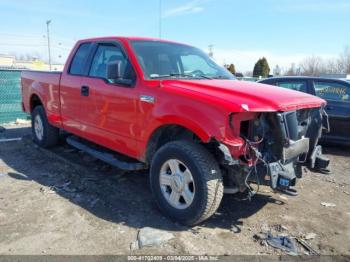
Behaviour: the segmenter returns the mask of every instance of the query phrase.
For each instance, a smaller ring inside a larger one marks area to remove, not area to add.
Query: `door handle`
[[[84,96],[89,96],[89,87],[87,86],[81,86],[81,95]]]

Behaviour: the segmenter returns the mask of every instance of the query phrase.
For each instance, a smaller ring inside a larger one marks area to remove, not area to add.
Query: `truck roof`
[[[300,80],[304,79],[307,80],[316,80],[339,81],[343,82],[341,81],[349,82],[350,80],[350,79],[334,78],[327,77],[309,76],[277,76],[275,77],[271,77],[267,78],[257,81],[258,82],[264,83],[265,81],[274,80],[289,80],[287,79]]]
[[[123,40],[130,41],[156,41],[168,43],[172,43],[184,45],[188,45],[187,44],[181,43],[174,41],[157,38],[146,37],[128,36],[106,36],[102,37],[98,37],[82,39],[78,41],[79,43],[84,42],[93,41],[102,41],[106,40],[117,39],[123,41]]]

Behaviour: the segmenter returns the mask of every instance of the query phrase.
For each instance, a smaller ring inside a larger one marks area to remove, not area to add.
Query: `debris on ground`
[[[288,197],[281,195],[278,196],[283,200],[287,201],[288,199]]]
[[[295,238],[299,244],[301,244],[309,253],[309,255],[314,255],[318,256],[320,254],[310,246],[304,239],[300,238],[296,237],[298,238]]]
[[[311,240],[315,238],[316,237],[316,233],[309,233],[305,235],[304,238],[306,240]]]
[[[288,228],[285,226],[281,224],[278,224],[273,226],[276,231],[279,232],[288,231]]]
[[[72,181],[68,181],[61,185],[57,185],[53,186],[54,190],[57,191],[64,191],[68,193],[76,193],[84,191],[84,188],[82,187],[76,187],[72,185]]]
[[[64,149],[63,152],[66,153],[71,153],[76,151],[76,149],[74,148],[66,148],[68,149]]]
[[[165,231],[152,228],[148,227],[146,227],[139,230],[138,235],[137,241],[136,241],[131,244],[131,250],[140,249],[147,246],[158,246],[164,244],[175,237],[174,236],[173,234]]]
[[[295,243],[292,239],[287,236],[273,236],[270,232],[267,236],[267,238],[265,239],[268,244],[273,247],[284,251],[288,253],[286,254],[292,255],[296,255],[298,254],[297,249]]]
[[[40,187],[39,191],[44,194],[52,194],[56,193],[52,187],[46,188],[48,187]]]
[[[266,233],[270,232],[270,226],[269,228],[268,224],[264,223],[261,225],[261,231],[262,233]]]
[[[31,120],[21,119],[17,118],[15,122],[16,125],[30,124],[31,122]]]
[[[84,188],[82,187],[76,187],[72,185],[72,181],[68,181],[60,185],[55,185],[48,187],[40,187],[40,192],[44,193],[51,194],[61,191],[64,191],[68,193],[78,193],[84,191]]]
[[[324,180],[327,182],[332,183],[336,183],[335,179],[333,178],[328,178]]]
[[[137,240],[133,242],[130,244],[130,250],[133,251],[139,249],[139,245]]]
[[[327,207],[336,207],[336,204],[333,203],[321,202],[321,205]]]
[[[23,139],[21,138],[7,138],[5,139],[0,139],[0,142],[6,142],[19,141]]]
[[[298,253],[295,242],[292,238],[283,235],[273,236],[271,232],[267,233],[263,233],[255,234],[254,237],[257,241],[260,241],[260,244],[266,246],[267,244],[273,247],[281,250],[285,252],[290,255],[296,256]]]

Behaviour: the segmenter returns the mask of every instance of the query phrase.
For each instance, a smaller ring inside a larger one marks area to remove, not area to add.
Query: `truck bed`
[[[60,106],[59,89],[61,77],[61,72],[29,71],[22,71],[21,75],[22,97],[22,102],[23,110],[28,113],[32,113],[31,112],[32,107],[35,102],[35,96],[45,103],[47,103],[44,106],[47,111],[47,116],[51,123],[55,124],[60,125],[60,121],[59,117],[60,113]]]

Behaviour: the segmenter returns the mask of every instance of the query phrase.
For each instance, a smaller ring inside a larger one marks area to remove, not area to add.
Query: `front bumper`
[[[294,141],[290,140],[288,146],[283,147],[282,154],[282,161],[283,163],[287,163],[289,160],[294,159],[300,156],[304,155],[305,157],[306,158],[306,154],[308,153],[309,149],[309,138],[301,138],[300,140]],[[304,159],[303,161],[304,162],[306,159]],[[301,160],[300,158],[299,161]]]
[[[297,177],[301,177],[301,172],[297,173],[296,166],[296,158],[299,163],[305,161],[309,148],[309,138],[303,138],[296,141],[290,141],[290,145],[283,147],[282,154],[282,161],[273,162],[268,164],[268,177],[264,177],[269,179],[271,188],[276,189],[286,190],[295,185]],[[304,159],[300,159],[300,158],[304,156]]]
[[[261,113],[257,118],[246,120],[240,122],[240,137],[235,140],[240,139],[239,143],[224,141],[220,144],[219,148],[221,152],[220,162],[227,172],[225,187],[236,188],[241,192],[253,189],[249,186],[249,182],[267,185],[276,190],[289,191],[296,183],[297,178],[302,178],[302,166],[307,166],[312,169],[326,169],[330,161],[323,156],[321,147],[317,145],[318,141],[323,129],[329,129],[327,115],[323,114],[323,108],[314,108],[295,111],[271,113]]]

